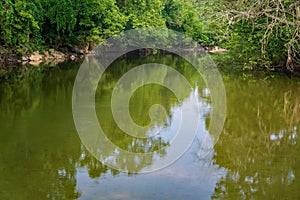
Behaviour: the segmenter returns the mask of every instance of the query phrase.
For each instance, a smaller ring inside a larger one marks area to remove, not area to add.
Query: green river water
[[[144,199],[253,199],[300,199],[300,146],[299,142],[300,114],[300,80],[278,76],[269,79],[249,77],[222,72],[227,98],[227,107],[226,120],[221,134],[213,150],[208,155],[202,156],[200,145],[203,134],[209,134],[208,127],[210,122],[211,102],[209,92],[201,78],[189,65],[177,57],[169,54],[158,54],[146,58],[130,57],[123,57],[114,62],[104,74],[98,85],[95,101],[97,116],[108,138],[122,148],[136,152],[141,152],[147,141],[123,134],[114,122],[110,108],[110,97],[115,84],[124,72],[142,63],[158,61],[176,69],[188,79],[193,87],[193,91],[186,91],[186,100],[192,95],[196,95],[201,106],[202,117],[198,125],[199,131],[191,147],[173,164],[161,170],[145,174],[121,172],[104,165],[92,156],[81,142],[75,127],[72,114],[72,92],[74,82],[80,63],[70,62],[46,70],[42,73],[37,72],[36,67],[29,67],[22,71],[24,76],[15,75],[11,81],[0,83],[0,199],[6,200],[31,199]],[[167,88],[157,85],[145,85],[134,92],[130,100],[130,111],[132,118],[137,124],[144,125],[150,122],[148,111],[152,104],[159,104],[165,107],[166,115],[158,115],[154,128],[163,128],[167,134],[161,138],[151,140],[150,150],[168,144],[169,136],[172,132],[172,124],[176,124],[178,110],[182,106]],[[152,164],[152,160],[144,160],[137,163],[141,169]]]

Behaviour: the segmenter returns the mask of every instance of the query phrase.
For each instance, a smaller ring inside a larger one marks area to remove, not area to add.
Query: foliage
[[[0,34],[0,45],[6,48],[6,53],[21,53],[29,51],[34,49],[35,45],[41,45],[42,42],[40,32],[40,28],[42,17],[43,8],[42,10],[40,2],[34,1],[28,2],[19,0],[13,1],[9,0],[5,0],[1,2],[1,7],[4,8],[0,10],[0,27],[1,25]]]
[[[71,0],[2,0],[0,12],[0,54],[16,54],[21,55],[45,47],[52,47],[66,51],[75,50],[75,47],[92,48],[107,38],[122,31],[140,27],[152,27],[169,28],[188,35],[204,46],[221,45],[231,50],[231,57],[243,61],[244,67],[250,69],[260,66],[269,68],[279,66],[291,71],[300,66],[299,58],[300,54],[300,7],[299,1],[283,0],[274,1],[268,0],[263,0],[258,3],[253,0],[248,1],[242,0],[235,1],[223,0],[202,1],[192,0]]]
[[[131,29],[139,27],[145,27],[149,26],[165,28],[165,20],[162,15],[162,13],[164,6],[164,2],[161,0],[125,0],[123,1],[118,1],[118,7],[119,5],[121,11],[127,18],[126,29]]]
[[[59,46],[65,45],[70,46],[78,44],[85,46],[89,44],[93,46],[110,36],[124,29],[125,20],[121,13],[119,13],[114,1],[112,0],[91,0],[87,1],[83,0],[45,0],[44,5],[47,11],[45,14],[46,18],[44,25],[43,24],[44,33],[49,44]]]
[[[192,0],[187,1],[179,0],[155,0],[151,1],[145,0],[35,0],[31,1],[27,0],[5,0],[1,3],[0,18],[1,31],[0,40],[0,45],[6,49],[9,54],[18,52],[25,53],[30,52],[45,45],[46,46],[64,50],[70,50],[77,45],[84,47],[89,46],[92,48],[105,39],[125,29],[131,29],[139,27],[150,27],[171,28],[186,34],[203,44],[208,44],[214,42],[213,35],[203,17],[207,17],[201,10],[207,8],[207,5],[198,3]]]
[[[207,8],[207,5],[202,3],[202,4],[191,1],[173,0],[168,0],[165,5],[164,9],[163,14],[166,19],[167,27],[174,30],[184,33],[189,36],[203,45],[207,45],[211,44],[215,42],[214,34],[212,32],[209,27],[210,25],[212,13],[205,13],[205,9]]]
[[[119,32],[124,29],[125,22],[125,18],[116,5],[114,0],[90,0],[86,1],[82,0],[37,0],[31,1],[27,0],[23,1],[19,0],[14,1],[10,0],[5,0],[1,2],[0,19],[1,32],[0,39],[0,45],[7,51],[2,53],[26,53],[41,47],[44,44],[58,48],[65,46],[83,45],[85,46],[89,43],[93,44],[99,42],[108,37]]]
[[[263,66],[268,68],[271,66],[281,66],[288,70],[293,71],[295,68],[300,66],[299,60],[300,56],[300,46],[299,42],[300,36],[300,3],[296,1],[282,0],[274,1],[268,0],[264,0],[259,3],[255,1],[246,1],[240,0],[233,3],[228,3],[226,8],[221,14],[229,25],[228,34],[228,45],[233,51],[239,59],[244,59],[246,67]]]

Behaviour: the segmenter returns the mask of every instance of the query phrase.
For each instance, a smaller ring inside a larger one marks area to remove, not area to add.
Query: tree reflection
[[[134,169],[134,172],[138,172],[144,168],[151,165],[154,157],[164,157],[166,154],[165,148],[169,146],[169,140],[159,136],[145,138],[133,137],[122,131],[118,126],[112,113],[111,106],[112,101],[111,94],[121,76],[130,68],[146,63],[156,62],[155,59],[162,63],[168,63],[172,67],[177,60],[172,56],[167,56],[162,58],[150,57],[145,60],[139,60],[139,62],[128,62],[132,64],[127,64],[126,58],[117,61],[104,73],[103,78],[99,81],[96,99],[96,107],[98,119],[105,134],[105,137],[99,136],[98,141],[93,141],[96,135],[89,132],[85,132],[81,134],[90,151],[100,160],[105,160],[113,166],[118,166],[118,168],[123,170]],[[155,130],[161,130],[171,125],[166,122],[171,119],[171,107],[179,103],[174,94],[168,89],[159,85],[143,85],[138,88],[131,97],[129,105],[130,114],[135,122],[139,125],[144,126],[150,124],[149,128],[145,130],[144,134],[155,135]],[[159,77],[163,83],[170,81],[176,82],[178,77],[172,76],[163,68],[153,68],[150,70],[145,69],[142,73],[147,75],[147,79],[152,80],[151,77]],[[155,110],[153,111],[157,114],[153,121],[150,120],[148,112],[153,104],[160,104],[166,111],[165,115]],[[179,84],[175,86],[180,91],[182,100],[189,97],[191,91],[190,86],[187,90],[183,85]],[[117,102],[122,102],[126,103],[125,95],[121,95],[124,93],[123,88],[128,86],[122,85],[118,88],[119,95]],[[148,82],[141,77],[135,77],[134,81],[129,83],[128,87],[135,87],[141,82]],[[137,131],[136,127],[129,123],[123,123],[129,132],[133,133]],[[115,146],[111,148],[101,148],[106,147],[104,143],[100,143],[106,140],[106,136]],[[194,68],[183,62],[181,68],[190,73],[188,69],[192,70]],[[119,148],[137,154],[129,156],[125,156]],[[91,59],[87,65],[92,68],[100,65],[92,64],[97,62]],[[92,127],[86,130],[96,130]],[[126,67],[121,65],[126,62]],[[195,82],[190,82],[195,86]],[[200,75],[198,73],[198,82]],[[124,108],[119,108],[118,111]],[[194,79],[196,76],[192,76]]]
[[[82,145],[81,150],[81,155],[79,159],[79,167],[85,167],[88,169],[88,173],[90,178],[98,178],[102,176],[100,175],[104,175],[108,173],[112,174],[114,176],[119,174],[120,172],[114,169],[107,167],[109,166],[104,165],[100,162],[88,152],[86,148]]]
[[[0,107],[1,111],[0,116],[1,129],[0,140],[0,169],[2,176],[0,183],[0,199],[76,199],[81,195],[77,187],[76,178],[78,168],[87,168],[90,178],[97,178],[107,174],[114,176],[119,174],[120,172],[105,166],[90,155],[81,143],[74,127],[71,106],[71,98],[74,79],[80,64],[70,63],[61,68],[56,68],[46,71],[44,75],[34,80],[25,77],[18,83],[1,86]],[[157,127],[165,127],[172,116],[172,107],[178,104],[174,94],[163,87],[156,86],[152,87],[145,86],[139,89],[132,97],[130,103],[132,116],[136,123],[143,125],[148,123],[150,119],[145,114],[154,103],[158,103],[164,105],[168,115],[157,119],[156,123]],[[142,153],[152,151],[168,145],[168,140],[162,137],[154,137],[147,140],[127,136],[118,129],[112,119],[111,110],[104,108],[97,116],[106,118],[103,127],[109,132],[108,137],[119,146],[129,151]],[[138,59],[125,57],[116,61],[104,75],[98,88],[96,99],[97,105],[106,105],[109,100],[111,91],[116,82],[123,72],[141,63]],[[143,62],[147,63],[152,62],[164,63],[175,68],[188,78],[192,85],[200,81],[193,68],[179,58],[173,55],[158,55],[147,57]],[[122,161],[124,165],[134,163],[139,170],[151,164],[152,160],[138,160]],[[158,156],[164,156],[162,150]],[[191,91],[185,91],[187,96]]]
[[[300,98],[299,95],[300,89],[297,84],[284,79],[278,79],[265,82],[261,81],[253,83],[236,79],[232,80],[226,82],[228,106],[227,120],[225,124],[224,130],[219,141],[215,147],[216,154],[214,158],[217,164],[228,169],[228,173],[225,178],[220,181],[215,189],[215,193],[211,198],[242,199],[260,199],[264,198],[269,199],[298,199],[300,195],[297,191],[300,183],[299,175],[300,171],[299,165],[300,161],[299,155],[300,151],[299,144],[300,110],[299,103]]]
[[[77,70],[76,69],[66,70],[63,77],[60,73],[58,69],[47,71],[43,76],[37,76],[34,78],[31,76],[14,79],[11,84],[2,85],[1,89],[0,108],[0,123],[1,128],[0,141],[0,148],[1,152],[0,161],[0,171],[2,175],[0,183],[0,199],[75,199],[79,197],[80,193],[76,188],[76,170],[78,159],[80,155],[80,143],[79,139],[75,137],[70,106],[72,83]],[[47,83],[43,85],[43,80]]]

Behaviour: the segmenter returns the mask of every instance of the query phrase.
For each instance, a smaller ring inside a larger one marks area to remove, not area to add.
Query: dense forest
[[[13,55],[19,57],[34,51],[41,51],[52,48],[62,51],[76,52],[76,48],[90,50],[105,39],[124,30],[150,26],[173,29],[189,36],[204,46],[213,46],[218,45],[230,50],[230,59],[238,60],[240,66],[247,69],[273,69],[279,67],[291,71],[296,71],[300,65],[300,2],[293,0],[239,0],[235,1],[227,0],[213,0],[207,1],[193,0],[62,0],[2,0],[0,11],[0,50],[1,60]]]

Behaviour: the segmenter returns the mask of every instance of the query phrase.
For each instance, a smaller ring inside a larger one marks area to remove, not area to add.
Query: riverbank
[[[67,60],[73,60],[86,58],[84,57],[90,53],[87,47],[82,48],[75,46],[72,51],[68,50],[62,51],[51,48],[47,50],[41,51],[35,51],[31,53],[24,53],[23,52],[24,56],[19,56],[16,54],[4,54],[5,51],[3,47],[0,47],[0,65],[7,65],[20,64],[18,63],[24,64],[28,64],[33,66],[37,66],[43,63],[47,65],[54,66],[59,63],[65,62]],[[213,47],[204,47],[205,53],[216,54],[226,54],[230,51],[220,48],[217,46]],[[157,50],[146,49],[142,49],[139,53],[143,56],[148,56],[157,53]],[[195,49],[189,49],[189,51],[193,51]]]
[[[50,48],[50,49],[42,51],[35,51],[31,53],[28,53],[23,56],[19,56],[15,54],[0,54],[0,64],[1,66],[10,65],[16,65],[21,64],[26,65],[28,64],[34,66],[38,66],[42,63],[43,63],[50,66],[54,66],[58,64],[59,63],[65,62],[66,60],[70,60],[83,59],[85,55],[85,53],[64,52]]]
[[[56,67],[60,68],[60,66],[69,61],[82,62],[85,57],[91,53],[91,52],[86,49],[75,47],[80,50],[76,53],[68,51],[64,52],[53,49],[44,50],[43,52],[37,51],[31,53],[23,56],[19,57],[12,55],[6,58],[6,63],[2,58],[2,62],[0,62],[0,81],[9,81],[15,78],[19,79],[25,76],[30,73],[39,74],[44,72],[46,68],[51,68]],[[252,68],[245,68],[244,63],[240,60],[235,59],[233,54],[228,50],[217,47],[204,47],[205,52],[209,54],[218,67],[220,71],[226,74],[239,74],[243,76],[247,79],[252,77],[271,78],[281,74],[290,77],[300,77],[300,71],[296,70],[293,72],[286,70],[286,68],[278,66],[268,69],[262,67]],[[136,56],[141,57],[146,57],[151,56],[156,54],[160,54],[158,50],[144,49],[144,50],[137,52]],[[160,52],[163,53],[164,51]],[[167,53],[168,51],[164,52]]]

